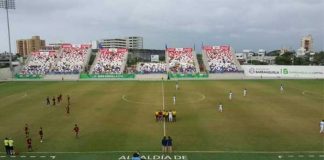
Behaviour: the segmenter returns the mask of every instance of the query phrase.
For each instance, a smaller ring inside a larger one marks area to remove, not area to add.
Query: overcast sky
[[[83,43],[106,38],[112,38],[128,36],[144,36],[144,48],[163,49],[166,43],[169,47],[191,47],[195,44],[197,50],[202,43],[213,45],[229,44],[238,51],[245,49],[251,49],[256,50],[261,49],[271,50],[283,47],[299,48],[301,37],[308,34],[312,34],[315,42],[315,51],[324,50],[324,0],[92,0],[16,0],[16,10],[10,10],[10,20],[13,51],[17,50],[15,40],[29,38],[33,35],[40,35],[47,43],[60,42]],[[8,43],[6,18],[5,9],[0,11],[0,52],[8,50]]]

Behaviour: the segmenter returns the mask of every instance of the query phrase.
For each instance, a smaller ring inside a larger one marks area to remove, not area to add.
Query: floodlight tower
[[[8,10],[11,9],[15,9],[15,0],[0,0],[0,8],[2,8],[6,9],[7,21],[8,36],[9,50],[9,55],[10,53],[9,60],[10,70],[13,75],[12,59],[11,43],[10,30],[9,15]]]

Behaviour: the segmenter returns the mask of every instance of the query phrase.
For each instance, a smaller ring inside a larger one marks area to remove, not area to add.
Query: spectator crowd
[[[212,47],[208,47],[204,48],[206,54],[208,58],[209,72],[212,73],[235,72],[239,71],[238,70],[238,69],[234,62],[234,57],[230,50],[230,47],[228,46],[214,46]]]
[[[176,73],[195,73],[196,71],[196,69],[194,61],[193,52],[192,48],[168,48],[167,53],[168,53],[169,61],[169,67],[171,72]]]
[[[159,63],[147,63],[141,62],[143,63],[139,63],[137,71],[140,73],[145,73],[143,74],[150,73],[166,73],[167,69],[167,68],[166,64],[161,62]]]
[[[96,62],[95,63],[92,73],[95,74],[104,74],[108,73],[119,74],[123,72],[122,70],[122,66],[125,61],[126,57],[128,52],[127,49],[101,49],[99,53],[99,56]]]
[[[23,74],[47,74],[55,64],[55,60],[57,57],[57,53],[54,51],[41,51],[39,52],[33,52],[29,58],[26,65],[23,67],[20,73]]]

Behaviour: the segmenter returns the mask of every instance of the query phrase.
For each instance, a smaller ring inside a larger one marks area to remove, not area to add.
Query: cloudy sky
[[[324,50],[324,0],[92,0],[16,0],[16,10],[10,11],[12,42],[12,47],[15,51],[15,39],[29,38],[33,35],[40,35],[47,43],[58,42],[84,43],[105,38],[112,38],[128,36],[144,36],[144,48],[163,49],[166,43],[170,47],[193,47],[194,43],[198,49],[202,43],[214,45],[231,44],[236,50],[249,49],[256,50],[260,48],[271,50],[283,47],[290,47],[294,49],[299,48],[301,36],[312,34],[315,42],[315,50]],[[4,10],[0,11],[0,52],[8,50],[6,15]]]

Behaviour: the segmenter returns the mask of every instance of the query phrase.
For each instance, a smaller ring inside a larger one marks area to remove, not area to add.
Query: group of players
[[[30,133],[29,127],[28,124],[27,125],[26,123],[24,128],[26,140],[27,148],[29,152],[32,151],[32,140],[29,133]],[[44,135],[42,127],[41,126],[38,132],[38,133],[40,137],[40,141],[42,144],[43,140],[43,135]]]
[[[14,147],[13,145],[14,141],[10,138],[5,138],[4,141],[5,148],[7,156],[8,155],[14,155],[15,153]],[[27,149],[29,152],[33,150],[32,147],[32,138],[31,140],[29,125],[27,124],[25,124],[24,131],[26,140],[27,148]],[[47,96],[46,101],[46,105],[51,105],[55,106],[56,104],[56,100],[55,95],[52,99],[52,105],[49,96]],[[71,99],[69,95],[67,95],[67,102],[66,113],[69,114],[70,112],[70,107],[71,103],[70,101]],[[76,123],[73,129],[76,138],[79,138],[79,132],[80,130],[77,124]],[[40,127],[38,133],[38,134],[40,138],[40,142],[43,143],[43,138],[44,134],[43,129],[44,128]],[[62,102],[63,101],[63,97],[61,93],[58,97],[57,95],[57,100],[58,104]]]
[[[69,114],[70,114],[70,104],[71,106],[70,99],[71,99],[69,95],[67,95],[67,100],[66,113]],[[63,95],[61,94],[60,93],[58,97],[57,95],[57,99],[58,104],[62,102],[63,100]],[[51,104],[50,98],[51,97],[47,96],[46,101],[46,105],[50,106]],[[52,105],[55,106],[56,104],[56,97],[54,96],[53,95],[52,101]]]
[[[220,101],[218,105],[218,110],[219,112],[223,112],[223,105]],[[229,92],[228,99],[231,101],[233,98],[233,92],[230,90]],[[284,91],[284,89],[283,84],[280,84],[280,93],[283,93]],[[246,97],[247,95],[247,88],[244,88],[243,91],[243,96]]]
[[[176,111],[174,110],[168,110],[170,111],[164,110],[162,111],[161,109],[160,111],[156,111],[155,114],[156,122],[160,122],[164,120],[167,122],[176,122]]]

